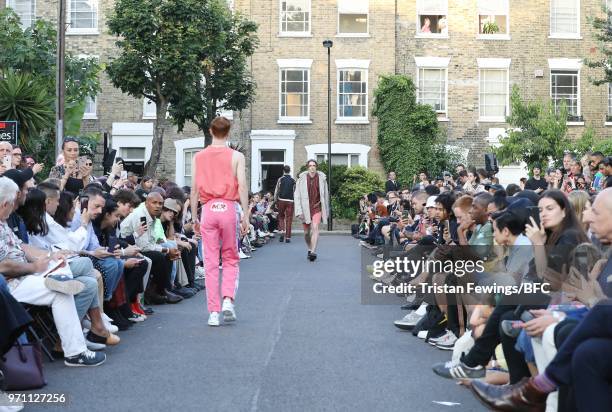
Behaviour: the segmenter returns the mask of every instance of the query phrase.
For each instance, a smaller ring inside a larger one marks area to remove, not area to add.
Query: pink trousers
[[[205,272],[205,281],[208,312],[221,312],[221,298],[229,297],[234,299],[237,291],[239,280],[239,262],[238,245],[240,229],[239,206],[237,202],[220,199],[214,199],[209,201],[203,206],[200,226],[202,237]],[[223,277],[220,286],[219,277],[219,264],[220,250],[222,259]]]

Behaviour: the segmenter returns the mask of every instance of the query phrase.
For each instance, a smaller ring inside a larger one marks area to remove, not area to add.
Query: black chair
[[[55,360],[52,354],[54,347],[61,342],[57,332],[50,307],[44,306],[38,306],[21,303],[25,310],[29,313],[33,320],[33,323],[28,327],[28,331],[30,338],[39,342],[42,350],[51,363]]]

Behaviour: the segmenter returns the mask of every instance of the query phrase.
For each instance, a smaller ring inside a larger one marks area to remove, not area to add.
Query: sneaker
[[[421,339],[426,339],[428,332],[427,330],[422,330],[418,332],[417,337]]]
[[[291,238],[286,238],[285,241],[285,243],[291,243]]]
[[[195,279],[204,279],[205,277],[205,271],[203,266],[196,266],[195,273]]]
[[[375,249],[378,247],[376,246],[371,244],[366,241],[360,241],[360,245],[366,248],[371,249]]]
[[[73,296],[83,291],[85,285],[69,276],[65,275],[50,275],[45,278],[44,283],[47,289],[58,292],[64,294]]]
[[[242,259],[247,259],[251,257],[252,256],[247,255],[244,251],[240,249],[239,252],[239,258]]]
[[[232,322],[236,320],[236,316],[234,308],[234,305],[231,299],[227,298],[223,299],[222,310],[224,317],[224,322]]]
[[[447,332],[442,338],[438,339],[436,344],[434,345],[439,349],[452,351],[456,342],[458,339],[454,333],[450,331],[447,331]]]
[[[70,357],[66,357],[64,360],[65,365],[71,367],[87,367],[96,366],[100,365],[105,362],[106,358],[105,354],[101,352],[94,352],[87,350],[79,355],[77,355]]]
[[[129,321],[136,323],[144,322],[147,319],[145,315],[144,315],[134,313],[126,319],[130,320]]]
[[[282,243],[284,242],[285,238],[283,234],[282,233],[279,237],[279,242]]]
[[[217,312],[213,312],[209,314],[208,325],[211,326],[215,327],[220,325],[219,317],[219,313]]]
[[[431,335],[427,341],[431,344],[434,345],[438,342],[442,340],[450,333],[453,334],[447,329],[446,329],[440,333],[435,334],[437,335],[432,336]]]
[[[416,313],[416,311],[412,311],[406,315],[400,320],[394,321],[394,325],[400,329],[405,330],[411,330],[424,316]]]
[[[106,348],[106,345],[102,343],[98,343],[90,341],[86,335],[86,345],[88,350],[93,351],[98,351],[102,350]],[[89,334],[89,330],[87,334],[88,336]]]
[[[438,363],[433,366],[433,372],[438,375],[445,378],[450,379],[463,380],[468,379],[468,380],[484,378],[486,373],[485,368],[480,365],[474,368],[469,367],[461,361],[449,361],[447,362]]]

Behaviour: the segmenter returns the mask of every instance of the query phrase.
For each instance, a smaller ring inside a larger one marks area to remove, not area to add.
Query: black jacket
[[[396,181],[387,180],[385,186],[385,192],[387,193],[392,191],[396,191],[396,192],[400,190],[400,186],[398,182]]]
[[[274,200],[277,201],[280,199],[285,200],[294,200],[294,196],[296,181],[289,175],[283,175],[278,181],[276,187],[274,196]]]

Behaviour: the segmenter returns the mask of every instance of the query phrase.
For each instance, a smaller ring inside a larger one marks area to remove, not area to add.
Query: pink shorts
[[[318,212],[311,216],[311,223],[311,224],[310,224],[303,223],[304,228],[307,229],[313,224],[317,225],[318,226],[321,222],[321,212]]]

